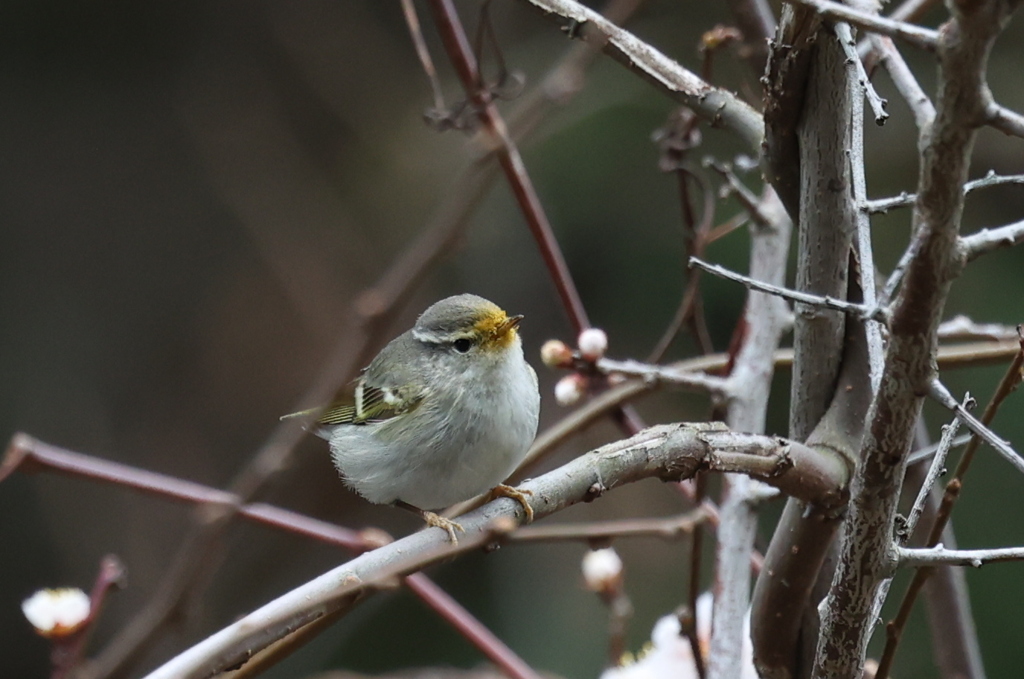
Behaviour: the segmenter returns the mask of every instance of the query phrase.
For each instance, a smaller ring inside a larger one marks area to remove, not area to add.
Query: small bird
[[[419,513],[429,525],[445,529],[453,543],[462,526],[431,511],[464,501],[486,491],[515,498],[522,504],[530,521],[534,513],[522,492],[502,484],[523,460],[537,432],[540,401],[537,374],[525,360],[518,328],[523,316],[510,316],[491,301],[468,293],[443,299],[422,312],[412,329],[392,340],[362,372],[355,385],[354,404],[330,406],[319,415],[317,434],[329,442],[333,460],[346,485],[372,503],[391,504]]]

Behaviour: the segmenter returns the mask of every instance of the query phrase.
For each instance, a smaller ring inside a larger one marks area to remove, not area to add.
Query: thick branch
[[[674,481],[690,477],[700,468],[746,473],[775,485],[786,492],[832,504],[841,502],[840,484],[845,472],[806,447],[777,438],[734,433],[715,423],[654,426],[627,440],[609,444],[577,458],[562,467],[523,484],[538,519],[621,485],[651,477]],[[502,533],[514,529],[520,507],[516,500],[501,498],[459,519],[465,530],[456,546],[449,543],[443,530],[427,529],[365,554],[297,588],[249,614],[186,651],[148,675],[148,679],[196,679],[237,664],[276,639],[323,616],[335,614],[352,606],[359,598],[427,565],[499,540]]]
[[[915,422],[920,412],[921,399],[933,377],[938,327],[951,281],[962,271],[963,261],[957,250],[959,225],[963,204],[963,190],[977,126],[985,121],[983,97],[985,66],[993,41],[1010,13],[1008,4],[996,1],[954,5],[955,17],[942,28],[939,48],[940,82],[936,120],[925,146],[914,219],[914,233],[918,243],[894,308],[882,385],[868,416],[869,426],[861,452],[862,463],[853,481],[851,511],[841,548],[841,557],[829,596],[823,607],[822,627],[813,676],[834,679],[852,679],[861,673],[868,641],[881,604],[879,594],[895,560],[891,535]]]

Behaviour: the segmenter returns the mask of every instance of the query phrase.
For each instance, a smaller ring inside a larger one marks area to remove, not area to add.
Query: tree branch
[[[902,40],[913,46],[926,51],[935,51],[939,38],[938,32],[908,23],[860,11],[849,6],[827,0],[786,0],[792,3],[812,8],[821,15],[830,19],[846,22],[864,30]]]
[[[982,255],[1000,248],[1011,247],[1024,241],[1024,220],[1004,226],[993,228],[984,228],[970,235],[962,237],[959,242],[962,255],[968,262]]]
[[[721,506],[716,557],[716,583],[707,679],[729,679],[742,673],[744,658],[735,650],[743,647],[750,593],[750,558],[757,527],[757,499],[764,485],[745,476],[727,475],[724,480],[724,499]],[[745,306],[742,322],[745,326],[744,341],[737,354],[728,381],[732,397],[726,408],[726,422],[732,429],[755,433],[763,433],[773,373],[771,358],[788,323],[789,309],[783,302],[762,292],[750,291]],[[763,221],[753,220],[751,228],[750,276],[776,285],[784,283],[792,224],[781,202],[771,187],[766,187],[764,197],[756,209]]]
[[[1024,459],[1005,441],[983,423],[968,412],[966,408],[955,400],[946,388],[939,380],[935,379],[929,383],[929,395],[944,407],[952,411],[969,429],[1008,461],[1020,472],[1024,474]]]
[[[636,71],[660,90],[691,108],[714,127],[723,127],[736,133],[754,153],[759,154],[764,133],[764,123],[760,114],[734,94],[709,84],[631,33],[613,24],[596,12],[573,0],[526,0],[547,14],[571,20],[583,25],[582,35],[587,39],[589,31],[594,31],[604,43],[604,50],[619,62]]]
[[[953,5],[954,18],[943,27],[939,46],[940,80],[936,121],[925,145],[914,218],[914,232],[919,242],[894,308],[882,385],[868,415],[869,428],[864,437],[859,467],[852,486],[852,502],[832,588],[822,608],[822,626],[813,675],[821,678],[852,679],[860,674],[873,624],[881,605],[880,596],[893,564],[892,528],[915,423],[920,411],[921,399],[933,377],[936,333],[951,282],[964,266],[956,250],[963,203],[963,191],[977,127],[984,119],[984,75],[988,54],[1011,9],[1008,3],[995,1]]]
[[[734,433],[718,423],[654,426],[629,439],[612,443],[579,457],[559,468],[521,485],[538,519],[579,502],[590,500],[613,488],[646,478],[674,481],[690,477],[701,468],[751,474],[787,492],[833,505],[842,502],[841,481],[846,471],[803,445],[772,437]],[[147,675],[147,679],[196,679],[235,665],[278,638],[321,617],[349,609],[356,601],[402,576],[501,539],[502,534],[513,529],[522,513],[518,501],[503,497],[459,519],[466,532],[454,546],[442,530],[427,529],[367,553],[316,578],[247,615],[184,652]]]
[[[917,568],[941,565],[966,566],[977,568],[989,563],[1024,560],[1024,547],[997,548],[989,549],[963,550],[947,550],[941,544],[930,548],[897,548],[898,566]]]
[[[862,319],[869,319],[882,323],[887,322],[887,314],[883,308],[850,302],[835,297],[810,294],[788,289],[733,272],[719,265],[710,264],[695,257],[691,257],[689,263],[713,275],[740,283],[750,289],[756,290],[783,298],[792,301],[824,309],[852,314]]]

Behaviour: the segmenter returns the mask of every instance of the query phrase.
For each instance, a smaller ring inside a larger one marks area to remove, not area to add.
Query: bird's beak
[[[496,328],[496,337],[505,337],[509,332],[518,327],[524,316],[522,315],[515,315],[507,318]]]

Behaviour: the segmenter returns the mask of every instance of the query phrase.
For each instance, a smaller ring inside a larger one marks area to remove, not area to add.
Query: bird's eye
[[[468,338],[459,338],[452,343],[454,350],[459,353],[464,354],[468,352],[472,346],[472,341]]]

